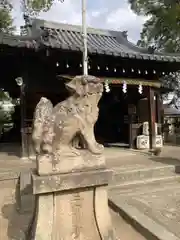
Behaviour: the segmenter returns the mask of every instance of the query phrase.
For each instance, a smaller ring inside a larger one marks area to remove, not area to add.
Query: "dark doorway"
[[[138,92],[138,86],[128,86],[127,93],[123,93],[122,89],[122,85],[112,85],[109,93],[104,92],[102,97],[99,103],[99,117],[97,122],[95,126],[95,133],[97,141],[103,144],[118,144],[124,146],[129,146],[129,135],[130,126],[129,128],[130,121],[130,117],[128,114],[128,108],[130,104],[136,105],[140,96]],[[137,121],[136,116],[134,118],[135,123]]]

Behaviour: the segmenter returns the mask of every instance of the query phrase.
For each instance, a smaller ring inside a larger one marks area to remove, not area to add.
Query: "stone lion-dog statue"
[[[33,130],[32,137],[36,154],[37,166],[38,174],[41,175],[72,172],[89,168],[91,169],[98,167],[105,166],[105,162],[103,154],[104,147],[96,142],[94,134],[94,126],[98,118],[99,111],[98,104],[103,92],[103,84],[101,80],[93,76],[77,76],[65,85],[70,94],[70,97],[53,107],[51,101],[44,97],[41,98],[35,109],[33,125]],[[79,140],[81,148],[77,148],[73,143],[74,139]]]

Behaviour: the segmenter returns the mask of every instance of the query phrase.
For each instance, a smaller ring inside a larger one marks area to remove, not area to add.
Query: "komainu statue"
[[[98,117],[98,103],[101,97],[103,90],[103,85],[98,77],[86,76],[78,76],[66,84],[70,94],[69,98],[53,107],[52,103],[47,99],[42,97],[35,110],[34,120],[33,139],[37,157],[37,171],[32,171],[32,186],[36,204],[35,205],[34,215],[27,234],[27,240],[75,240],[116,240],[113,230],[108,205],[108,195],[107,190],[108,182],[112,175],[112,171],[106,168],[105,161],[103,154],[103,147],[96,142],[94,134],[94,125]],[[79,146],[73,144],[79,142]]]
[[[40,175],[63,173],[86,169],[89,168],[104,167],[105,163],[103,155],[103,146],[96,142],[94,134],[94,126],[97,120],[99,111],[98,107],[98,103],[102,95],[103,89],[103,85],[100,79],[92,76],[77,76],[67,83],[66,86],[70,94],[69,98],[53,107],[52,103],[46,98],[42,97],[36,107],[34,115],[33,132],[32,136],[37,157],[37,168]],[[73,143],[75,139],[79,141],[80,146],[78,149]]]

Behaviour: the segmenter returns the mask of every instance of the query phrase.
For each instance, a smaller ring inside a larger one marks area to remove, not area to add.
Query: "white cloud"
[[[93,11],[91,14],[91,16],[96,18],[97,17],[101,15],[101,11]]]
[[[141,16],[141,17],[136,15],[136,14],[131,11],[130,7],[126,7],[128,8],[119,8],[111,12],[107,17],[106,22],[106,26],[109,28],[118,30],[123,31],[123,30],[127,30],[129,34],[128,34],[133,41],[137,41],[139,38],[139,34],[146,19],[146,18]]]
[[[65,0],[64,3],[56,2],[52,7],[49,12],[43,13],[40,14],[40,18],[42,18],[48,20],[57,22],[61,22],[63,21],[67,23],[74,24],[81,24],[81,2],[80,0],[74,0],[74,1],[70,0]],[[76,5],[75,2],[75,1],[76,1]]]
[[[118,30],[122,31],[127,30],[128,32],[128,38],[135,42],[139,39],[139,35],[142,28],[142,24],[144,23],[145,19],[144,17],[140,17],[135,15],[130,9],[129,5],[127,4],[127,0],[115,0],[111,1],[107,0],[88,0],[87,13],[87,22],[89,26],[99,28],[104,28]],[[57,0],[56,0],[50,11],[46,13],[41,13],[39,17],[43,19],[58,22],[62,22],[72,24],[81,24],[81,0],[64,0],[64,3],[61,3]],[[19,5],[16,5],[13,15],[17,27],[20,27],[23,23],[22,15],[19,9]]]

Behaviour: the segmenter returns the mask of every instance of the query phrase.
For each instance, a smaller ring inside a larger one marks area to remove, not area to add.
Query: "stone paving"
[[[168,234],[175,237],[168,239],[180,239],[180,182],[172,181],[174,182],[166,183],[166,186],[163,186],[163,183],[150,184],[146,184],[146,186],[140,187],[137,190],[136,188],[126,191],[122,191],[118,190],[110,192],[109,196],[112,201],[122,210],[129,214],[139,222],[139,224],[156,234],[157,230],[158,232],[166,230]],[[149,219],[154,224],[149,225]],[[163,237],[159,239],[164,239]]]
[[[32,217],[32,213],[28,213],[20,214],[17,210],[17,205],[15,189],[16,188],[17,180],[2,180],[4,181],[0,181],[0,193],[1,191],[0,198],[0,240],[25,240],[24,232],[28,229],[29,224],[30,220]]]
[[[180,238],[180,186],[178,186],[180,183],[174,183],[169,189],[166,187],[162,188],[161,190],[157,188],[153,187],[151,192],[146,193],[142,191],[138,194],[134,195],[129,198],[125,200],[129,205],[134,206],[153,220],[158,223],[162,225],[168,230],[173,233],[179,238]],[[145,186],[149,188],[151,187],[149,186]]]
[[[115,188],[109,191],[109,197],[121,210],[129,215],[141,225],[145,228],[149,230],[158,237],[160,237],[156,239],[180,239],[180,178],[174,178],[170,180],[154,182],[136,185],[130,185],[124,189],[120,187]],[[139,167],[149,168],[150,165],[155,167],[160,164],[166,166],[171,165],[178,166],[180,163],[179,159],[180,153],[180,147],[168,147],[170,146],[164,148],[161,156],[153,158],[147,154],[145,154],[143,159],[144,163],[141,162],[141,158],[139,154],[137,154],[139,158],[135,157],[126,161],[127,168],[136,170],[137,172]],[[118,168],[119,170],[126,169],[123,164]],[[135,164],[131,165],[133,160]],[[180,175],[175,173],[174,173],[174,175]]]
[[[135,208],[140,212],[141,212],[160,225],[165,227],[168,231],[173,233],[180,239],[180,186],[179,179],[170,181],[147,184],[143,186],[134,186],[133,188],[125,189],[115,189],[111,191],[109,195],[112,200],[114,199],[118,202]],[[160,157],[153,157],[146,152],[134,151],[126,149],[112,148],[106,148],[105,153],[108,167],[118,171],[118,169],[122,170],[132,169],[137,170],[140,168],[146,168],[156,166],[180,165],[179,157],[180,155],[180,147],[175,147],[165,146]],[[32,168],[35,166],[35,162],[21,160],[18,156],[13,157],[13,154],[8,154],[4,152],[0,154],[0,179],[7,173],[12,172],[16,173],[24,169]],[[113,223],[115,227],[123,239],[145,240],[140,234],[139,234],[121,218],[113,214]],[[0,220],[0,239],[13,239],[5,237],[8,231],[9,236],[15,234],[12,229],[12,219],[8,220],[9,216],[13,210],[9,210],[4,207],[1,211]],[[4,193],[0,195],[0,206],[4,202],[6,206],[14,204],[12,189],[3,185],[5,183],[1,182],[0,189]],[[24,217],[22,216],[16,215],[16,220],[18,219],[22,224]],[[122,228],[118,228],[119,223],[120,224],[125,227]],[[5,233],[1,230],[6,228],[7,232]],[[127,231],[129,236],[125,237]],[[8,211],[3,212],[4,210]]]
[[[0,191],[3,191],[3,194],[0,194],[0,209],[1,207],[0,214],[0,240],[25,240],[24,232],[27,230],[29,224],[32,217],[32,212],[28,212],[21,214],[20,213],[16,211],[17,205],[15,197],[15,193],[14,189],[12,192],[12,189],[16,187],[15,186],[16,182],[12,180],[9,180],[5,181],[0,181]],[[116,236],[118,240],[144,240],[146,239],[139,234],[141,233],[136,232],[131,225],[127,223],[116,213],[112,211],[111,210],[112,221]]]
[[[0,154],[0,191],[4,194],[0,194],[0,239],[7,240],[15,239],[16,240],[24,240],[24,231],[27,230],[30,220],[32,216],[32,212],[27,213],[23,214],[19,214],[16,210],[17,206],[15,190],[15,187],[17,183],[18,172],[27,169],[34,167],[35,163],[30,162],[19,159],[21,158],[15,157],[13,159],[13,155],[9,155],[5,152],[2,154]],[[138,233],[117,214],[111,211],[113,225],[115,229],[117,239],[125,240],[146,240]],[[125,159],[137,155],[133,153],[122,150],[105,149],[105,151],[108,161],[108,165],[112,166],[116,162],[122,159]],[[10,176],[11,173],[12,179],[8,180]]]

